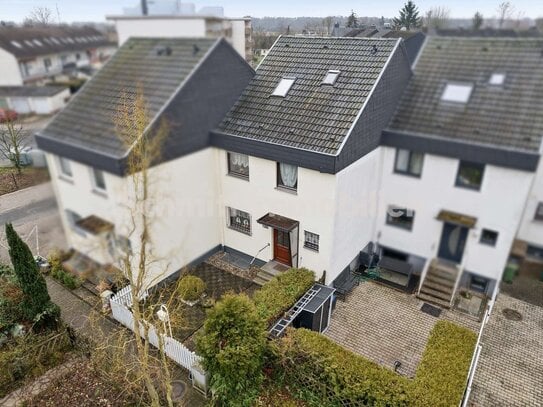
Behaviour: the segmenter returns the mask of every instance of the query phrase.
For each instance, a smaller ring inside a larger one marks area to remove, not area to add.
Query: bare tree
[[[0,155],[11,161],[16,169],[18,174],[21,174],[23,165],[22,160],[22,151],[26,144],[28,138],[28,134],[24,130],[21,124],[9,119],[0,127]]]
[[[47,7],[36,6],[30,13],[26,20],[25,19],[25,24],[32,23],[36,25],[46,26],[50,25],[54,22],[53,19],[53,14],[52,10]]]
[[[333,24],[333,17],[331,16],[327,16],[322,20],[322,24],[325,29],[327,35],[330,35],[332,30]]]
[[[512,15],[513,15],[514,9],[513,5],[508,1],[504,1],[498,5],[497,11],[498,13],[498,26],[499,28],[503,28],[504,24],[507,20],[511,19]]]
[[[450,10],[445,7],[440,6],[434,7],[429,9],[426,14],[425,18],[425,22],[426,26],[430,29],[439,29],[444,28],[448,25],[450,14]]]

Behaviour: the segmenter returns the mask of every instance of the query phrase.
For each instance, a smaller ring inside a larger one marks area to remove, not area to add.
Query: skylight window
[[[27,40],[25,40],[24,43],[29,46],[32,47],[34,47],[34,45],[31,41]]]
[[[448,83],[441,97],[441,100],[446,102],[463,103],[467,103],[471,95],[473,88],[473,84],[467,83]]]
[[[506,75],[503,73],[494,73],[490,76],[489,83],[491,85],[500,86],[504,84],[505,79]]]
[[[60,45],[60,41],[57,39],[53,37],[51,37],[51,41],[56,44],[59,45]]]
[[[276,96],[285,97],[289,91],[295,81],[296,78],[292,77],[286,77],[282,78],[272,94],[272,96]]]
[[[11,44],[14,46],[18,48],[22,48],[22,45],[18,42],[13,40],[12,39]]]
[[[41,47],[42,45],[43,47],[43,43],[40,41],[36,39],[35,40],[34,38],[33,43]]]
[[[334,85],[336,81],[340,74],[340,71],[338,70],[329,70],[326,75],[322,83],[322,84],[327,85]]]

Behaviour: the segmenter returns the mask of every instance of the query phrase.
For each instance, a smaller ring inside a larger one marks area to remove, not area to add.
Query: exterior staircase
[[[418,298],[426,302],[432,303],[447,309],[451,307],[450,306],[454,292],[455,286],[459,271],[458,266],[452,263],[441,261],[435,258],[431,263],[423,282],[417,295]]]
[[[279,274],[289,269],[289,267],[278,262],[272,260],[261,267],[261,268],[254,279],[253,278],[253,282],[261,286],[263,285]]]

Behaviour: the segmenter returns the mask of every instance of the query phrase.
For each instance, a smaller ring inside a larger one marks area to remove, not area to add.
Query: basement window
[[[291,77],[286,77],[282,78],[272,94],[272,96],[276,96],[285,97],[289,91],[296,79],[297,78]]]
[[[445,102],[462,103],[463,104],[467,103],[471,95],[473,89],[473,85],[469,83],[463,83],[465,84],[457,83],[448,83],[445,88],[443,93],[440,99]]]
[[[506,75],[503,73],[494,73],[490,76],[489,83],[491,85],[496,86],[500,86],[504,84],[505,79]]]
[[[329,70],[326,75],[322,83],[324,85],[334,85],[336,81],[340,74],[340,71],[338,70]]]

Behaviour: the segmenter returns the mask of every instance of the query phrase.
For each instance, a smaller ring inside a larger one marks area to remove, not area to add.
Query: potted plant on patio
[[[186,275],[179,281],[178,290],[179,294],[181,298],[182,302],[190,306],[195,305],[199,301],[202,296],[204,292],[206,287],[204,281],[199,277],[190,275]]]

